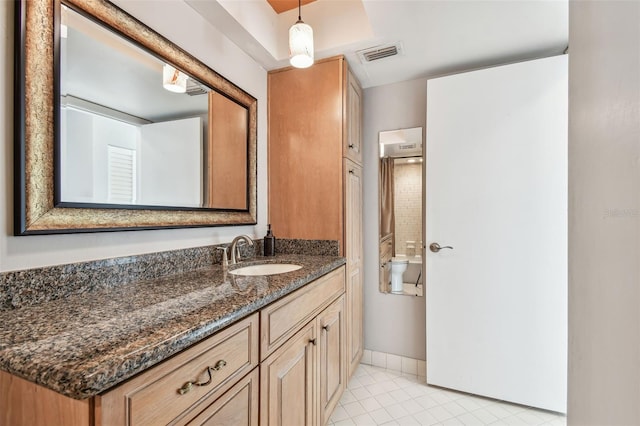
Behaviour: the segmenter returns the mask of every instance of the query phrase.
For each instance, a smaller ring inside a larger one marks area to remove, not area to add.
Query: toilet
[[[394,257],[391,261],[391,293],[403,293],[403,274],[406,270],[409,262],[407,259],[398,258]]]

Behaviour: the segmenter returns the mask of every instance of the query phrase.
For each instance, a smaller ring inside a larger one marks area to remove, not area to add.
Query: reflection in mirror
[[[379,288],[381,292],[388,293],[421,296],[423,291],[422,267],[423,241],[423,184],[422,127],[379,132],[380,157],[379,166],[379,184],[380,226],[379,230],[380,246],[380,277]]]
[[[183,207],[202,207],[243,210],[247,208],[247,136],[248,114],[247,108],[212,90],[206,85],[152,55],[138,46],[66,6],[62,6],[61,17],[60,62],[61,125],[60,146],[60,202]]]

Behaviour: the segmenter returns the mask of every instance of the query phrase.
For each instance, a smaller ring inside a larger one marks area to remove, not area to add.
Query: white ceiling
[[[302,8],[302,19],[313,27],[317,59],[343,53],[364,88],[424,77],[433,77],[478,68],[560,54],[565,50],[568,44],[568,0],[319,0]],[[194,9],[268,70],[287,66],[287,28],[297,20],[297,9],[277,15],[265,0],[184,0]],[[393,42],[401,42],[403,54],[364,64],[358,58],[356,51]]]

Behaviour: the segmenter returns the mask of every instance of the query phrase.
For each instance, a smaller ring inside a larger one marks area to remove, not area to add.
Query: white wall
[[[365,89],[364,94],[363,150],[364,180],[364,239],[365,349],[384,352],[425,360],[425,301],[423,297],[417,297],[383,294],[378,291],[379,262],[378,241],[379,218],[378,207],[378,132],[402,128],[425,127],[426,117],[426,78],[411,81]]]
[[[166,250],[207,245],[229,241],[236,235],[243,233],[253,236],[262,236],[266,231],[266,123],[266,71],[225,37],[206,22],[184,2],[176,0],[146,1],[118,0],[114,2],[141,21],[158,31],[258,99],[258,226],[250,226],[144,231],[13,237],[13,230],[13,22],[14,2],[0,1],[0,68],[3,72],[0,81],[0,91],[3,95],[0,105],[0,175],[0,221],[2,228],[0,235],[0,271],[4,271]]]
[[[203,170],[203,128],[201,119],[198,117],[147,124],[140,127],[140,145],[138,154],[139,204],[167,206],[187,206],[198,207],[203,205],[203,185],[204,181]]]
[[[640,1],[570,1],[569,108],[569,370],[568,424],[573,425],[640,425],[640,242]]]

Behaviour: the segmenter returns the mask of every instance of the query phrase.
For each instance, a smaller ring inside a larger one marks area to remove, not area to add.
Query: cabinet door
[[[260,407],[260,423],[264,426],[295,426],[312,425],[316,423],[317,409],[315,402],[317,398],[316,393],[317,374],[316,351],[316,322],[312,321],[262,363],[260,369],[261,402]]]
[[[308,69],[288,68],[284,70],[273,71],[268,74],[268,97],[269,123],[268,127],[269,219],[277,238],[318,239],[339,240],[341,251],[344,242],[343,238],[342,185],[341,177],[343,142],[343,58],[339,57],[318,62]]]
[[[346,242],[345,246],[347,259],[346,308],[348,313],[347,320],[347,350],[349,369],[349,375],[351,375],[359,363],[363,350],[363,293],[362,270],[362,168],[350,160],[345,160],[345,204]]]
[[[346,339],[345,334],[346,330],[345,315],[345,299],[343,295],[318,316],[319,332],[319,371],[320,393],[320,407],[321,425],[326,424],[339,400],[345,388],[347,376],[346,371]]]
[[[221,426],[225,425],[234,426],[258,426],[258,407],[259,401],[258,397],[259,369],[255,368],[252,372],[242,379],[228,391],[187,424],[189,426]]]
[[[345,134],[343,142],[343,156],[348,158],[362,165],[362,132],[361,134],[362,124],[361,113],[362,107],[362,91],[357,80],[351,71],[347,69],[346,78],[345,127]]]

